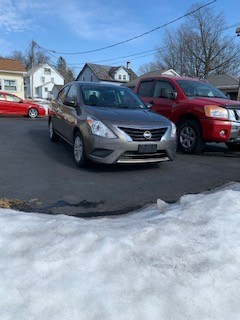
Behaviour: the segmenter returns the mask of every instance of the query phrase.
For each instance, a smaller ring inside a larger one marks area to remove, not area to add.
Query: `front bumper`
[[[119,138],[115,139],[108,139],[96,136],[92,136],[92,139],[88,139],[88,144],[85,144],[85,148],[86,156],[93,161],[106,164],[112,164],[117,163],[128,164],[155,163],[165,161],[173,160],[176,155],[176,139],[170,137],[170,127],[160,141],[127,141],[123,139]],[[157,149],[153,152],[148,152],[148,150],[143,152],[138,150],[140,145],[149,146],[151,150],[153,144]]]
[[[202,118],[201,123],[202,131],[204,140],[210,142],[240,142],[240,122],[227,120],[225,121],[221,120],[203,119]]]

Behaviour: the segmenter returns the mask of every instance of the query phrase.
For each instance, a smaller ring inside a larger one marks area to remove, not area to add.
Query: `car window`
[[[178,84],[180,85],[186,96],[191,97],[196,97],[196,96],[213,98],[215,97],[227,99],[227,97],[218,89],[207,82],[201,81],[181,80],[177,80]]]
[[[92,85],[94,86],[83,86],[81,91],[82,95],[83,101],[85,105],[102,107],[119,108],[147,108],[141,99],[132,91],[128,89],[116,86],[112,87],[99,87]]]
[[[142,81],[140,84],[138,91],[138,94],[143,97],[148,97],[152,96],[152,93],[153,81]]]
[[[65,98],[66,100],[67,93],[69,89],[69,86],[64,87],[61,91],[60,91],[58,95],[58,99],[62,102],[64,102]]]
[[[67,99],[72,101],[77,102],[77,89],[75,85],[71,85],[69,90],[66,96]]]
[[[6,94],[6,100],[9,101],[14,102],[18,102],[22,100],[18,97],[12,95]]]
[[[172,85],[168,82],[164,81],[157,81],[155,85],[154,90],[153,97],[157,98],[162,97],[162,89],[167,89],[171,92],[175,90],[174,89]]]

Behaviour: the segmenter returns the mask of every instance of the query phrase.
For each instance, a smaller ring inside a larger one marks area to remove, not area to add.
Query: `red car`
[[[45,109],[41,106],[37,104],[22,99],[13,94],[1,91],[0,92],[0,115],[14,115],[27,116],[31,118],[35,118],[39,116],[44,116],[47,114],[46,113]]]

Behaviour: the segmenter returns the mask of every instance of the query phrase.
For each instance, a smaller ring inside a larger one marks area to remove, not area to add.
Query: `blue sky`
[[[140,0],[136,1],[126,0],[27,0],[0,0],[0,56],[6,56],[15,50],[27,51],[32,40],[49,52],[52,64],[56,63],[59,56],[63,56],[69,65],[73,67],[76,75],[81,69],[84,63],[89,62],[115,66],[120,65],[125,65],[129,60],[132,68],[136,73],[141,65],[154,60],[154,50],[157,45],[161,45],[162,38],[166,27],[162,28],[133,40],[107,49],[85,54],[67,54],[94,50],[115,44],[135,37],[165,24],[186,14],[190,6],[199,2],[190,0],[186,1],[172,0],[165,1],[157,0]],[[228,28],[225,32],[231,36],[235,36],[236,24],[240,25],[239,0],[218,0],[212,4],[217,14],[223,10]],[[175,28],[187,20],[183,18],[177,22],[170,24],[167,28]],[[204,4],[211,2],[211,0],[200,1]],[[240,37],[236,37],[236,43],[240,41]]]

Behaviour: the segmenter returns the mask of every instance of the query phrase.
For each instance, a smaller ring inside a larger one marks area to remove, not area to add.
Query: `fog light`
[[[223,129],[221,132],[220,130],[220,136],[222,136],[222,137],[226,135],[226,133]]]

